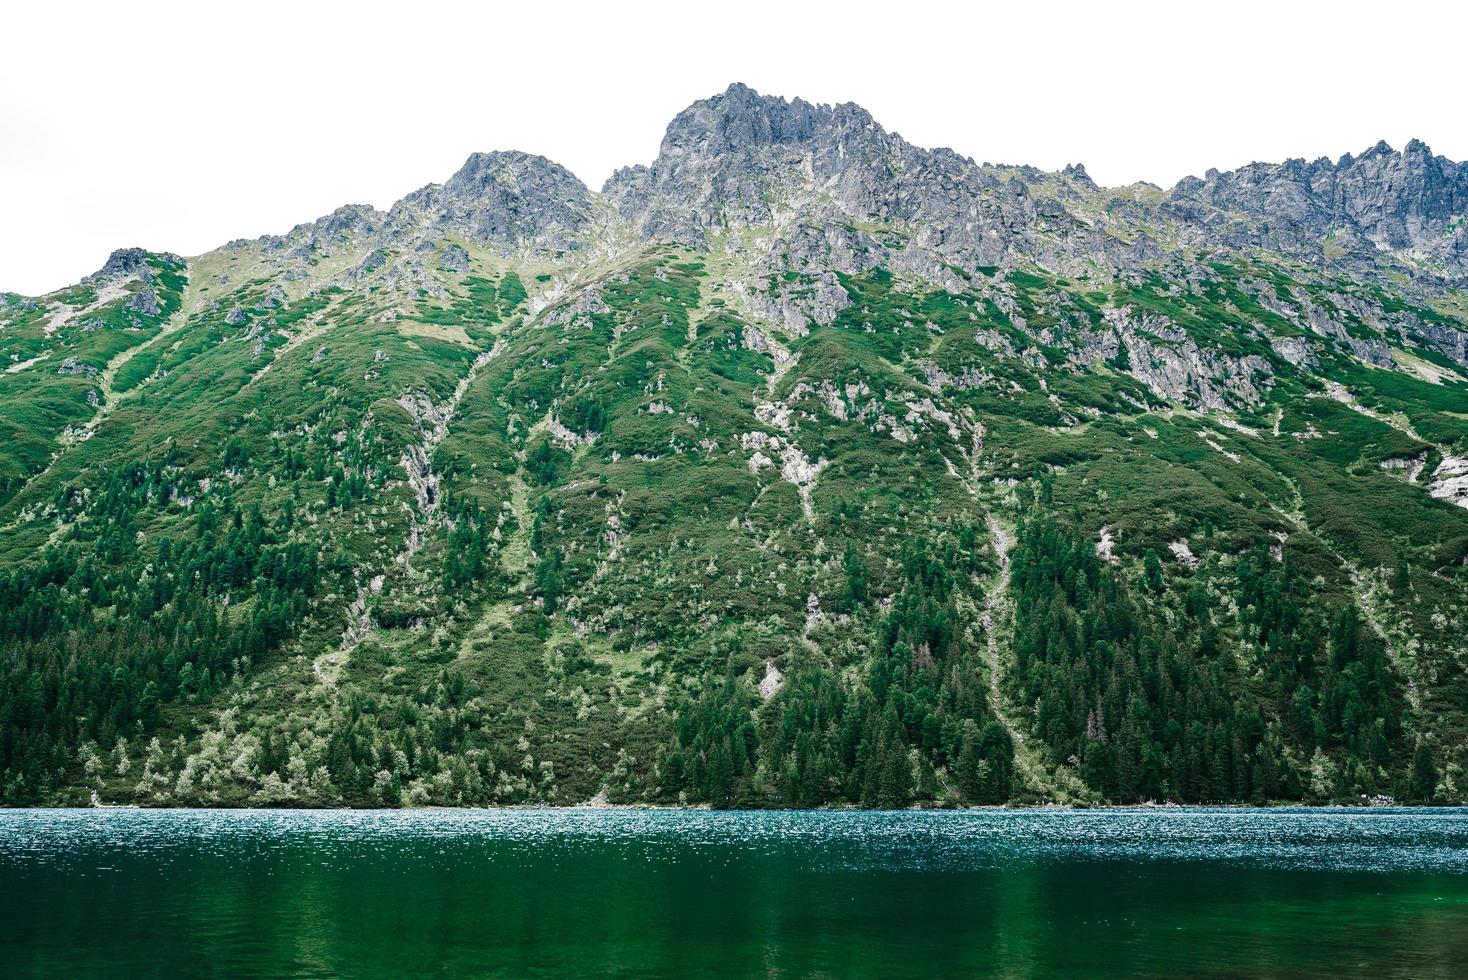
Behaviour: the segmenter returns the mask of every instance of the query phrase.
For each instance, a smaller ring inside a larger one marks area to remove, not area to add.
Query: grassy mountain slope
[[[770,805],[1176,800],[1461,799],[1468,790],[1468,510],[1455,504],[1454,476],[1468,454],[1468,371],[1446,340],[1466,330],[1461,292],[1255,249],[1179,243],[1142,262],[1048,257],[1031,242],[991,264],[934,262],[924,223],[879,213],[833,223],[820,193],[787,212],[713,223],[694,238],[634,226],[633,207],[669,194],[655,169],[640,197],[574,199],[546,160],[466,164],[512,199],[464,205],[466,176],[423,190],[384,215],[348,209],[280,238],[235,244],[194,259],[129,251],[78,287],[0,307],[0,653],[0,790],[5,802],[382,805],[635,801]],[[1061,175],[1030,175],[1032,198],[1061,183],[1080,196],[1066,216],[1117,212],[1128,197]],[[1033,243],[1062,219],[1035,208]],[[555,226],[525,231],[523,215],[552,214]]]

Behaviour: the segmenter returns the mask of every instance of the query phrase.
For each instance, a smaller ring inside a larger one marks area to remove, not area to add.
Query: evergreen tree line
[[[1411,753],[1402,729],[1403,697],[1379,638],[1366,627],[1353,603],[1334,609],[1315,599],[1286,556],[1281,564],[1263,550],[1240,558],[1231,576],[1237,621],[1223,621],[1199,571],[1190,583],[1169,583],[1156,553],[1147,554],[1138,582],[1098,558],[1092,541],[1044,517],[1022,523],[1011,569],[1016,611],[1014,696],[1025,707],[1030,727],[1058,763],[1071,765],[1100,797],[1117,803],[1167,799],[1191,803],[1329,798],[1391,792],[1403,798],[1431,797],[1405,761]]]
[[[75,508],[85,504],[88,520],[76,523],[70,540],[45,549],[36,561],[0,573],[0,796],[8,803],[29,802],[62,783],[83,742],[104,746],[144,733],[159,723],[161,710],[172,701],[206,701],[234,674],[276,649],[306,614],[309,602],[329,576],[345,577],[351,565],[343,559],[325,568],[314,547],[291,538],[293,510],[268,525],[258,508],[243,512],[214,493],[198,503],[191,534],[139,544],[137,513],[151,502],[168,499],[176,489],[166,462],[136,463],[113,472],[89,501],[64,494],[57,503]]]
[[[659,791],[664,798],[732,805],[810,806],[845,804],[890,808],[938,798],[971,803],[1001,803],[1015,793],[1013,740],[990,708],[982,641],[972,643],[957,602],[962,586],[975,582],[981,550],[975,528],[965,527],[934,542],[910,543],[903,552],[902,587],[878,625],[874,649],[861,683],[849,683],[837,671],[802,656],[779,692],[766,704],[742,675],[706,676],[697,693],[677,706],[674,736],[658,764]],[[851,548],[842,559],[848,579],[842,603],[853,608],[866,601],[866,572]]]

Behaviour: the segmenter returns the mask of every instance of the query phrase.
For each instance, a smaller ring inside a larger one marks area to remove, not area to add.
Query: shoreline
[[[1115,811],[1162,811],[1166,812],[1211,811],[1428,811],[1468,809],[1468,801],[1442,804],[1380,803],[1312,803],[1293,802],[1180,804],[1174,803],[1103,804],[1010,804],[967,806],[919,806],[895,809],[868,808],[851,806],[828,807],[727,807],[647,803],[515,804],[455,807],[447,806],[393,807],[331,806],[228,806],[113,804],[97,802],[86,806],[66,805],[0,806],[0,813],[35,811],[143,811],[352,813],[427,812],[454,813],[525,812],[594,812],[621,811],[750,814],[783,813],[905,813],[1015,813]]]

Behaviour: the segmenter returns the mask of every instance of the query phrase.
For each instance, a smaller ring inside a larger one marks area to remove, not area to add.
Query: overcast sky
[[[448,177],[471,151],[514,148],[545,154],[597,188],[617,165],[651,161],[667,122],[687,104],[741,80],[764,92],[820,102],[857,101],[886,127],[922,146],[946,145],[982,161],[1031,164],[1049,169],[1081,161],[1098,182],[1115,185],[1145,179],[1168,187],[1183,175],[1265,160],[1358,152],[1382,138],[1399,148],[1414,135],[1454,160],[1468,158],[1462,4],[1307,2],[1005,4],[998,9],[903,0],[817,4],[757,0],[501,4],[256,2],[240,4],[12,2],[0,3],[0,288],[37,295],[98,269],[110,249],[131,245],[195,255],[231,239],[280,232],[351,201],[385,207],[409,190]]]

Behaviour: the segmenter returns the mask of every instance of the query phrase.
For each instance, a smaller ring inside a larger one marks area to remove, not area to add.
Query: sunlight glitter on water
[[[581,849],[616,850],[626,859],[655,862],[710,848],[743,856],[793,849],[807,867],[876,865],[935,870],[996,867],[1016,861],[1205,861],[1266,867],[1332,870],[1413,870],[1468,873],[1468,809],[1136,808],[1096,810],[985,810],[941,812],[787,811],[753,812],[563,809],[358,811],[103,810],[30,810],[0,814],[0,861],[8,865],[66,863],[92,853],[166,854],[185,843],[228,859],[255,860],[264,854],[309,843],[333,861],[369,853],[379,862],[406,848],[415,862],[423,860],[425,841],[438,841],[445,856],[467,849],[492,852],[501,861],[549,848],[571,854]]]
[[[1457,977],[1468,956],[1468,810],[1153,809],[929,812],[730,812],[639,810],[338,811],[44,810],[0,812],[0,945],[5,976],[149,975],[444,976],[704,976],[1177,975],[1184,974]]]

